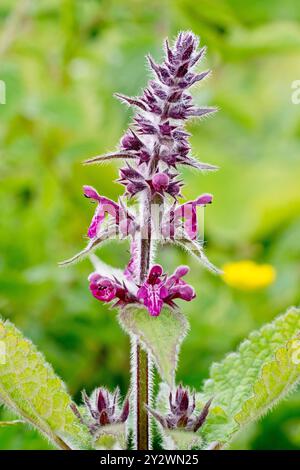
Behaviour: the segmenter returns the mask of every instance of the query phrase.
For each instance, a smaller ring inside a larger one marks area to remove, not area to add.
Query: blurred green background
[[[150,78],[144,56],[148,51],[160,60],[162,40],[167,36],[173,38],[180,29],[192,29],[209,48],[203,68],[210,66],[213,70],[212,78],[193,92],[198,103],[217,105],[221,111],[211,119],[190,125],[194,155],[221,168],[219,172],[204,176],[189,170],[184,171],[186,197],[193,198],[206,190],[215,194],[214,204],[206,210],[207,254],[216,265],[243,259],[272,264],[277,272],[276,282],[264,289],[246,292],[226,285],[223,280],[208,273],[185,253],[174,247],[161,249],[159,261],[170,270],[181,263],[192,265],[189,283],[197,287],[197,300],[183,306],[191,324],[191,330],[183,345],[177,379],[199,389],[212,361],[218,360],[235,347],[253,329],[268,321],[291,305],[299,305],[300,257],[299,253],[300,213],[300,105],[292,104],[292,82],[300,78],[300,12],[298,0],[175,0],[171,1],[157,0],[58,0],[24,1],[0,0],[0,79],[6,83],[6,104],[0,105],[0,190],[1,194],[0,271],[0,314],[10,319],[34,341],[65,380],[72,394],[79,400],[81,389],[91,390],[99,384],[114,387],[119,384],[124,394],[129,384],[129,341],[117,324],[114,313],[91,297],[87,287],[87,277],[92,269],[88,260],[67,269],[58,269],[57,262],[70,256],[84,247],[86,230],[94,208],[81,196],[83,184],[95,185],[100,193],[112,198],[122,193],[122,186],[111,183],[117,176],[117,165],[111,164],[99,167],[83,167],[81,160],[114,149],[131,118],[131,112],[112,97],[113,91],[136,95]],[[232,448],[253,449],[300,449],[300,391],[238,438]],[[19,425],[0,429],[0,449],[46,449],[49,445],[33,431]],[[116,266],[125,265],[129,257],[127,243],[113,243],[98,251],[102,259]],[[0,418],[8,418],[8,413],[2,411]]]

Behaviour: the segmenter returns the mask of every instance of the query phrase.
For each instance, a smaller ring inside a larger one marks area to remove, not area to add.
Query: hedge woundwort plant
[[[198,48],[198,40],[190,31],[179,34],[172,48],[166,40],[164,62],[159,66],[149,55],[148,60],[153,77],[140,97],[132,97],[116,94],[117,98],[137,110],[132,125],[122,138],[117,151],[87,160],[86,164],[97,164],[108,160],[123,159],[126,163],[120,170],[118,182],[125,187],[125,194],[116,202],[102,196],[91,186],[84,186],[84,195],[96,204],[96,210],[88,230],[89,243],[84,250],[62,264],[69,264],[89,254],[96,270],[89,276],[89,289],[95,298],[119,310],[118,321],[131,338],[131,384],[128,395],[120,406],[119,389],[111,393],[103,387],[98,388],[89,396],[83,391],[83,405],[79,407],[73,403],[60,380],[30,342],[10,323],[0,321],[0,337],[9,360],[0,363],[0,399],[49,438],[58,447],[64,449],[111,449],[127,447],[129,431],[133,432],[135,449],[147,450],[152,447],[151,416],[155,421],[165,448],[186,449],[196,448],[218,449],[228,444],[237,431],[245,424],[257,418],[298,383],[300,376],[300,361],[295,360],[296,336],[300,329],[300,311],[294,308],[257,332],[242,344],[237,353],[229,355],[221,363],[213,365],[210,376],[199,394],[175,383],[175,374],[180,345],[188,329],[187,319],[179,310],[177,300],[192,301],[197,293],[185,280],[190,268],[179,265],[171,275],[157,262],[156,251],[158,244],[175,243],[186,249],[213,272],[219,273],[203,254],[203,241],[199,236],[198,209],[212,202],[211,194],[202,194],[193,200],[181,203],[183,182],[178,172],[183,165],[202,171],[217,170],[215,166],[200,162],[192,156],[185,124],[189,119],[206,116],[216,111],[212,107],[196,107],[189,92],[190,87],[206,78],[210,71],[198,73],[194,70],[205,53],[205,47]],[[110,267],[91,254],[100,244],[117,237],[130,239],[130,259],[125,269],[121,270]],[[157,398],[151,395],[152,361],[156,367],[162,380]]]
[[[157,65],[149,55],[148,61],[154,76],[141,96],[132,98],[119,94],[115,95],[122,101],[137,109],[133,124],[122,138],[117,152],[92,159],[88,163],[100,162],[107,159],[122,158],[127,163],[120,171],[119,182],[125,186],[125,197],[138,199],[138,209],[135,215],[123,203],[117,203],[99,195],[95,189],[89,186],[84,187],[84,195],[97,203],[96,211],[88,231],[88,236],[94,244],[106,237],[112,236],[111,231],[129,237],[131,245],[131,257],[122,280],[96,272],[90,275],[89,280],[91,293],[99,300],[105,302],[113,302],[116,307],[123,308],[130,304],[144,305],[151,316],[156,317],[160,315],[163,305],[176,309],[175,299],[190,301],[196,296],[194,289],[182,279],[190,269],[186,266],[179,266],[172,275],[168,276],[160,265],[155,263],[155,246],[159,239],[171,242],[178,239],[190,245],[197,242],[197,207],[211,203],[213,197],[209,194],[203,194],[196,199],[182,204],[178,202],[183,184],[179,177],[178,170],[181,164],[207,171],[215,167],[197,161],[190,156],[189,136],[184,127],[184,123],[190,118],[208,115],[216,110],[212,108],[200,108],[194,105],[188,90],[192,85],[204,79],[210,72],[194,73],[194,68],[205,52],[204,48],[198,50],[198,39],[190,32],[179,35],[172,49],[166,40],[165,50],[166,56],[163,65]],[[135,425],[136,447],[140,449],[148,449],[150,445],[149,418],[146,406],[151,403],[150,366],[150,359],[139,343],[133,339],[132,392],[134,396],[132,400],[135,412]],[[103,226],[106,214],[110,215],[111,223],[110,230]],[[154,227],[155,215],[159,227]]]

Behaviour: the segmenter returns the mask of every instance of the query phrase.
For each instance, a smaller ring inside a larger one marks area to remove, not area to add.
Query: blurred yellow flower
[[[223,278],[226,283],[231,286],[242,290],[249,291],[265,288],[274,282],[276,277],[276,270],[272,265],[266,264],[258,264],[250,260],[243,260],[236,262],[228,263],[223,266]]]

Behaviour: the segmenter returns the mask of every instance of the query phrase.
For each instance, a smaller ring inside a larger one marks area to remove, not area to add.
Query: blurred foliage
[[[113,149],[132,115],[112,97],[114,91],[136,95],[148,79],[144,56],[149,51],[159,60],[164,36],[174,37],[179,29],[192,29],[209,48],[205,65],[213,69],[213,78],[193,91],[198,102],[218,106],[221,110],[214,118],[190,124],[194,154],[204,161],[219,165],[222,170],[206,177],[188,169],[183,172],[186,180],[185,197],[193,198],[207,190],[215,195],[214,204],[206,210],[207,254],[216,265],[244,259],[272,265],[277,271],[276,283],[259,291],[244,292],[224,284],[223,280],[208,273],[179,249],[168,247],[160,251],[160,261],[170,270],[180,263],[190,264],[192,268],[189,280],[197,289],[198,299],[184,307],[191,324],[191,330],[182,347],[178,378],[186,384],[199,388],[203,378],[207,376],[210,363],[234,348],[249,331],[270,320],[290,305],[299,304],[300,258],[299,252],[300,212],[300,107],[291,102],[291,83],[300,77],[300,10],[298,0],[254,0],[247,2],[240,0],[151,0],[52,0],[34,1],[2,0],[0,7],[0,79],[6,83],[6,105],[0,105],[0,190],[1,194],[0,271],[0,311],[37,344],[67,383],[71,393],[78,399],[82,388],[89,390],[100,384],[114,388],[118,383],[125,394],[129,380],[129,341],[116,322],[115,314],[90,296],[86,279],[91,269],[88,260],[67,269],[58,269],[57,262],[70,256],[83,247],[85,234],[93,210],[81,196],[82,184],[92,184],[109,197],[115,197],[122,192],[121,186],[111,183],[117,177],[117,165],[109,164],[98,168],[81,166],[82,159]],[[300,392],[238,438],[233,447],[249,449],[300,449]],[[18,425],[0,429],[0,449],[39,449],[49,447],[36,433]],[[125,265],[129,257],[126,243],[113,243],[100,250],[101,257],[115,266]],[[12,419],[6,412],[2,412],[1,419]]]

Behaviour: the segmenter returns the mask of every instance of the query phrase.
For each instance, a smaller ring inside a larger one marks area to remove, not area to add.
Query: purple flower
[[[81,422],[87,425],[92,435],[96,434],[101,427],[111,424],[123,423],[127,420],[129,413],[129,400],[127,396],[121,408],[119,405],[120,399],[119,389],[117,388],[114,393],[110,393],[106,388],[98,387],[89,398],[85,391],[82,392],[82,396],[86,411],[86,415],[82,416],[77,407],[73,403],[72,409]]]
[[[189,272],[189,266],[179,266],[175,271],[170,277],[166,279],[165,286],[168,290],[168,296],[165,300],[165,302],[170,304],[173,299],[179,298],[186,301],[190,301],[195,298],[195,292],[193,288],[181,279]]]
[[[107,303],[116,300],[116,305],[123,306],[136,301],[135,297],[128,289],[124,282],[122,285],[117,279],[111,279],[100,274],[96,272],[90,275],[88,279],[89,281],[89,287],[92,294],[95,298],[101,301]]]
[[[197,217],[197,206],[204,206],[212,202],[212,195],[208,194],[203,194],[195,200],[187,202],[181,205],[176,209],[174,214],[175,222],[182,219],[184,220],[184,227],[186,232],[188,236],[192,239],[196,238],[198,230]]]
[[[172,392],[170,392],[169,399],[169,411],[167,415],[163,415],[157,411],[149,407],[147,407],[149,411],[162,426],[164,429],[183,429],[187,431],[197,432],[204,423],[208,415],[210,406],[212,400],[209,400],[205,405],[199,414],[195,414],[195,393],[191,394],[189,390],[182,387],[182,385],[179,385],[174,396]]]
[[[119,224],[119,216],[120,208],[118,204],[111,200],[105,197],[99,195],[97,191],[93,187],[89,186],[84,186],[84,195],[89,198],[97,202],[98,204],[88,230],[88,237],[92,238],[96,237],[106,214],[110,214],[115,220],[115,224]]]
[[[105,219],[106,214],[112,216],[113,221],[116,226],[124,236],[126,236],[134,231],[135,225],[133,217],[126,208],[107,198],[99,195],[97,191],[93,187],[89,186],[84,186],[84,196],[95,201],[98,203],[87,234],[90,239],[97,237],[102,224]]]
[[[172,307],[175,307],[173,300],[177,298],[187,301],[191,301],[196,296],[193,288],[182,280],[182,277],[186,275],[189,271],[189,268],[185,266],[178,267],[174,273],[169,277],[163,274],[163,268],[159,265],[154,265],[150,270],[147,279],[139,289],[137,295],[138,300],[142,302],[148,310],[151,316],[158,316],[162,309],[164,303],[165,303]]]
[[[104,302],[109,302],[116,297],[117,290],[116,283],[107,278],[101,276],[97,273],[93,273],[89,278],[90,283],[89,287],[91,292],[95,298]]]
[[[163,306],[164,300],[168,294],[168,289],[164,286],[164,282],[161,278],[163,271],[161,265],[156,265],[151,268],[148,277],[144,284],[139,289],[137,294],[137,298],[143,303],[148,310],[151,316],[158,316],[160,313]]]

